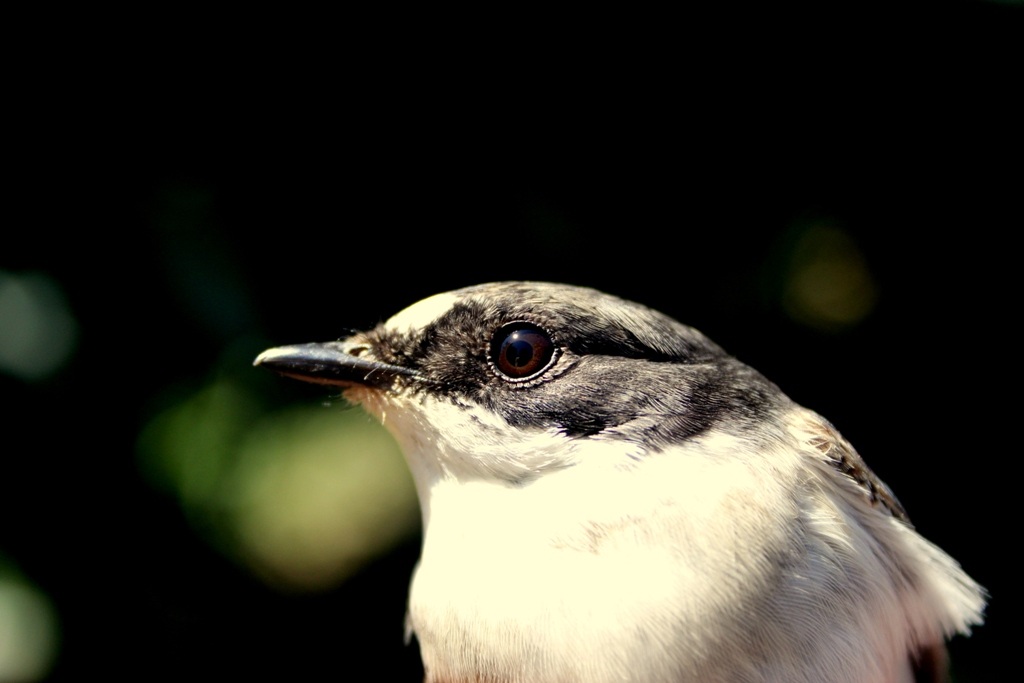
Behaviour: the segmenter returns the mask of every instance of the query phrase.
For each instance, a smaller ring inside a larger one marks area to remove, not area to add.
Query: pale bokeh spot
[[[253,403],[251,396],[230,381],[215,381],[152,419],[139,440],[140,465],[154,483],[178,497],[186,515],[207,540],[272,585],[285,590],[312,591],[332,588],[366,564],[415,534],[419,528],[419,511],[411,476],[394,439],[373,419],[342,401],[326,406],[319,404],[268,413]]]
[[[56,655],[59,632],[56,613],[48,598],[34,587],[17,578],[0,575],[0,683],[29,683],[43,680],[51,668]]]
[[[40,381],[56,373],[72,355],[77,341],[78,327],[65,298],[55,281],[41,273],[14,274],[0,270],[0,371],[28,381]]]
[[[275,583],[298,589],[315,589],[335,586],[369,561],[415,533],[419,526],[419,511],[410,474],[393,438],[360,410],[301,410],[268,417],[260,423],[240,447],[246,467],[236,470],[229,492],[242,554],[257,571]]]

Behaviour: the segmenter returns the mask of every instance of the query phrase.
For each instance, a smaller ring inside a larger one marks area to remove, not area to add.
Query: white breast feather
[[[410,594],[410,622],[418,637],[429,681],[470,680],[480,670],[496,671],[495,680],[528,683],[617,681],[731,683],[902,683],[911,679],[906,656],[918,643],[931,643],[980,621],[983,594],[951,558],[886,512],[871,507],[855,484],[842,479],[809,441],[824,421],[795,406],[777,444],[759,457],[751,457],[749,443],[714,431],[664,453],[623,455],[623,442],[568,438],[554,431],[535,431],[512,443],[498,418],[422,396],[412,400],[356,390],[356,396],[392,430],[406,452],[423,508],[425,541]],[[544,474],[522,485],[508,482],[542,470]]]

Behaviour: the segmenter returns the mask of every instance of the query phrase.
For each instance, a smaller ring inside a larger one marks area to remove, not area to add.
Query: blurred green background
[[[883,11],[695,15],[677,26],[639,19],[633,30],[606,16],[601,30],[583,30],[574,17],[527,22],[532,42],[480,34],[436,41],[412,28],[375,26],[375,39],[351,40],[366,27],[353,19],[316,33],[178,18],[183,32],[156,40],[148,24],[125,42],[43,36],[54,50],[12,76],[0,271],[0,393],[4,422],[0,480],[0,681],[223,677],[344,680],[366,667],[385,680],[419,680],[418,653],[402,643],[405,592],[418,549],[418,510],[402,459],[383,431],[328,390],[284,380],[250,367],[255,354],[271,345],[338,338],[438,291],[498,279],[544,279],[592,286],[651,305],[699,328],[837,425],[900,498],[917,525],[993,592],[988,624],[952,645],[957,682],[993,680],[1019,590],[1003,541],[1019,536],[1008,464],[1019,450],[1015,356],[1008,329],[1016,317],[1022,182],[1019,91],[1021,22],[1019,3],[893,4]]]

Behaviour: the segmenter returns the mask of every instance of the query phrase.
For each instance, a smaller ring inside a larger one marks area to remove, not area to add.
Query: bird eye
[[[507,379],[516,380],[525,380],[540,374],[553,363],[556,348],[550,336],[546,331],[530,323],[524,322],[515,322],[503,326],[495,334],[491,343],[491,359],[496,370]]]

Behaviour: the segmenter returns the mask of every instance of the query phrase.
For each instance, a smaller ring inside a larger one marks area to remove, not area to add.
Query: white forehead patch
[[[386,321],[385,327],[391,330],[399,332],[413,332],[421,330],[452,308],[458,298],[453,293],[443,293],[434,295],[415,303],[396,314]]]

